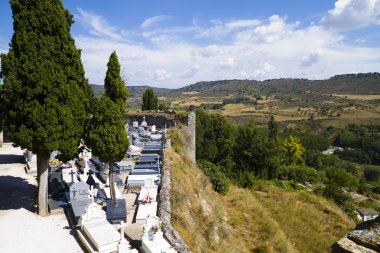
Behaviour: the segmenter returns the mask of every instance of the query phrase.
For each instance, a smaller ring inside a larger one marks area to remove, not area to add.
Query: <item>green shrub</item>
[[[364,170],[364,177],[365,177],[367,181],[374,182],[378,182],[380,178],[380,169],[376,167],[372,166],[366,166]]]
[[[213,189],[217,192],[221,194],[226,194],[229,190],[229,186],[230,184],[228,179],[224,173],[222,171],[220,167],[206,160],[200,160],[199,162],[198,160],[198,165],[209,178],[213,186]]]

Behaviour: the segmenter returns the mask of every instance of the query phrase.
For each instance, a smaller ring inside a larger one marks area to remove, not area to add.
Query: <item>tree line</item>
[[[215,181],[219,180],[215,189],[224,194],[229,187],[219,187],[232,182],[246,188],[255,187],[265,180],[270,181],[280,187],[301,188],[308,183],[321,186],[315,188],[315,193],[332,199],[340,205],[349,213],[353,215],[352,201],[348,195],[343,192],[347,190],[356,190],[363,193],[368,193],[378,184],[380,177],[380,170],[376,167],[365,165],[364,170],[359,166],[344,160],[335,155],[323,155],[321,151],[326,150],[332,142],[326,136],[313,134],[301,128],[289,129],[279,132],[278,123],[271,117],[266,128],[259,128],[252,122],[242,125],[233,125],[224,116],[217,114],[210,114],[200,109],[195,112],[197,116],[196,127],[196,157],[201,169],[206,168],[205,174],[210,175],[211,171],[216,171],[216,174],[223,173],[226,177],[216,176],[210,181],[215,185]],[[340,139],[347,133],[343,129]]]

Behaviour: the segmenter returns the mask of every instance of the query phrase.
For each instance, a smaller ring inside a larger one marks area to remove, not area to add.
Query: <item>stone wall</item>
[[[188,247],[182,239],[178,232],[171,226],[171,214],[170,191],[171,187],[170,172],[170,166],[169,162],[166,158],[164,161],[164,166],[162,174],[161,183],[161,187],[159,195],[158,212],[158,216],[161,218],[163,230],[165,236],[169,242],[178,252],[183,253],[187,253],[191,252]]]
[[[143,117],[145,117],[145,120],[149,126],[155,125],[158,128],[164,128],[165,126],[168,128],[176,126],[179,124],[187,125],[187,115],[179,115],[174,111],[166,112],[146,111],[148,112],[143,112],[133,113],[129,113],[125,116],[125,120],[128,125],[131,126],[133,121],[137,121],[140,125],[143,120]]]
[[[196,115],[194,111],[193,111],[188,115],[187,120],[187,126],[185,129],[185,137],[188,144],[188,155],[192,162],[196,163]]]

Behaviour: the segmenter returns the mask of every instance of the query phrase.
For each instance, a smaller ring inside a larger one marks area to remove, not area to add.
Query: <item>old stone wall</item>
[[[179,124],[187,125],[187,116],[185,115],[179,115],[174,111],[167,112],[163,112],[147,111],[148,112],[130,113],[125,116],[125,120],[128,125],[131,126],[133,121],[137,121],[140,125],[143,120],[144,116],[147,123],[149,127],[150,126],[154,125],[159,128],[164,128],[165,126],[168,128],[176,126]]]
[[[158,214],[161,219],[162,223],[163,229],[165,236],[169,242],[174,248],[176,250],[181,253],[187,253],[191,252],[190,250],[179,234],[171,225],[171,215],[170,192],[171,187],[170,172],[170,167],[169,160],[165,158],[164,162],[164,166],[161,179],[161,187],[159,195]]]
[[[185,137],[188,144],[188,155],[192,162],[196,163],[196,115],[194,111],[193,111],[188,115],[187,120],[187,125],[184,130],[185,130]]]

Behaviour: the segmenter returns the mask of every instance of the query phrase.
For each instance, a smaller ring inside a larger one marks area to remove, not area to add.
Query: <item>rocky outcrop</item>
[[[354,230],[350,232],[332,246],[332,248],[334,253],[360,253],[364,252],[367,253],[380,252],[380,216],[374,220],[368,221],[361,224],[357,226]]]
[[[159,195],[159,199],[158,214],[162,221],[163,231],[165,236],[169,242],[178,252],[183,253],[190,253],[191,251],[182,239],[178,232],[170,225],[171,219],[171,215],[170,192],[170,176],[169,161],[165,158],[164,167],[161,179],[161,187]]]

